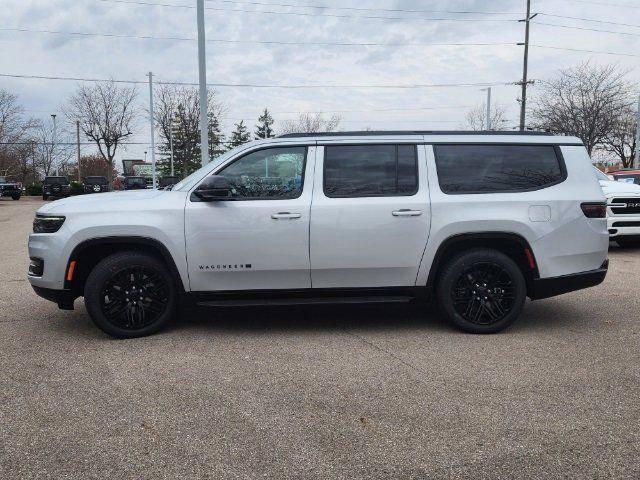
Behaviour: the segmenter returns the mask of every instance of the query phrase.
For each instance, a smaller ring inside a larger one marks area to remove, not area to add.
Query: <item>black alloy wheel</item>
[[[466,321],[478,325],[490,325],[501,320],[510,312],[513,307],[516,295],[514,284],[509,272],[500,264],[491,262],[479,262],[471,265],[459,274],[451,293],[451,299],[456,310]]]
[[[121,338],[137,337],[151,334],[161,329],[173,316],[177,307],[178,299],[174,280],[163,263],[155,257],[135,252],[123,252],[106,258],[93,269],[88,278],[85,287],[85,303],[92,319],[98,327],[110,335]]]
[[[475,333],[495,333],[505,329],[515,321],[523,308],[527,293],[526,282],[522,272],[513,259],[498,251],[485,248],[476,248],[461,253],[452,258],[444,267],[439,276],[436,290],[439,307],[449,320],[464,331]]]

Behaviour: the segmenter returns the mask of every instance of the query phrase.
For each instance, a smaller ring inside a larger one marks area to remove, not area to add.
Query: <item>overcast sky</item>
[[[507,109],[508,127],[517,126],[519,86],[509,85],[522,77],[522,47],[514,45],[524,39],[524,24],[516,21],[524,16],[525,0],[345,0],[211,0],[206,2],[207,76],[209,83],[289,85],[420,85],[494,82],[492,99]],[[20,29],[162,37],[196,38],[195,0],[2,0],[0,19],[0,74],[108,78],[145,81],[147,71],[153,71],[157,80],[197,82],[197,50],[196,41],[120,38],[11,31]],[[479,86],[400,88],[264,88],[224,86],[214,88],[228,112],[222,127],[227,134],[240,118],[253,127],[261,109],[268,106],[277,122],[297,116],[295,112],[338,112],[342,117],[341,129],[462,129],[466,111],[483,102],[486,94]],[[532,22],[530,55],[529,78],[546,79],[561,69],[589,59],[595,63],[616,63],[630,71],[629,80],[640,80],[640,2],[633,0],[532,0],[532,11],[541,13]],[[31,116],[49,119],[50,113],[61,113],[61,105],[77,86],[77,82],[0,77],[0,87],[17,94]],[[281,45],[250,43],[267,41],[294,42],[396,44],[392,46]],[[141,158],[146,147],[140,144],[119,153],[118,158]],[[149,142],[148,124],[141,120],[134,142]],[[612,55],[543,48],[539,46],[600,51],[636,56]],[[138,85],[139,103],[149,102],[147,86]],[[427,45],[436,43],[509,44],[445,46]],[[214,40],[240,41],[236,43],[222,43]],[[529,95],[535,98],[535,85]]]

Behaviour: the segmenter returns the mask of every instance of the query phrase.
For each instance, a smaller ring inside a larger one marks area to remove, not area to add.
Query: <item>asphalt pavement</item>
[[[175,326],[155,336],[124,341],[111,339],[92,325],[80,298],[74,311],[63,311],[34,294],[27,280],[27,237],[39,200],[24,198],[17,202],[0,199],[0,478],[219,479],[285,478],[306,479],[541,479],[638,479],[640,470],[640,250],[610,249],[610,272],[601,286],[527,304],[519,322],[501,335],[479,336],[461,333],[443,322],[434,308],[410,305],[221,308],[184,312]]]

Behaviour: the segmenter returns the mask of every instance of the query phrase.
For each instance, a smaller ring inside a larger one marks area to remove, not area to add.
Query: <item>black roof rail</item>
[[[400,135],[484,135],[517,136],[557,136],[553,133],[538,131],[462,131],[458,130],[454,131],[434,131],[408,130],[406,131],[350,131],[328,132],[300,133],[291,133],[279,135],[278,138],[316,137],[363,136]]]

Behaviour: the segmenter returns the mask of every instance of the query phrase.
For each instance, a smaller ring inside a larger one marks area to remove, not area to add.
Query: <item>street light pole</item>
[[[206,60],[205,37],[204,14],[204,0],[197,0],[197,20],[198,42],[199,85],[200,121],[200,137],[201,159],[202,165],[206,165],[209,161],[208,117],[207,109],[208,109],[206,77]]]
[[[76,129],[77,151],[77,165],[78,181],[81,182],[81,160],[80,139],[80,121],[76,119]]]
[[[486,128],[489,132],[492,128],[491,121],[491,87],[489,87],[485,90],[487,90],[486,113]]]
[[[171,176],[174,176],[174,159],[173,138],[173,118],[172,116],[169,124],[170,126],[169,130],[170,150],[170,171]]]
[[[155,149],[155,130],[154,126],[153,83],[153,73],[149,71],[148,75],[149,79],[149,98],[150,106],[149,110],[150,130],[150,142],[152,165],[152,188],[157,188],[156,177],[156,172]]]
[[[55,172],[56,176],[59,176],[59,167],[58,163],[55,159],[55,151],[57,139],[56,114],[51,114],[53,124],[52,139],[52,146],[51,153],[52,161],[55,162]]]
[[[640,95],[638,101],[638,106],[636,114],[636,132],[635,147],[634,168],[639,169],[640,167]]]

